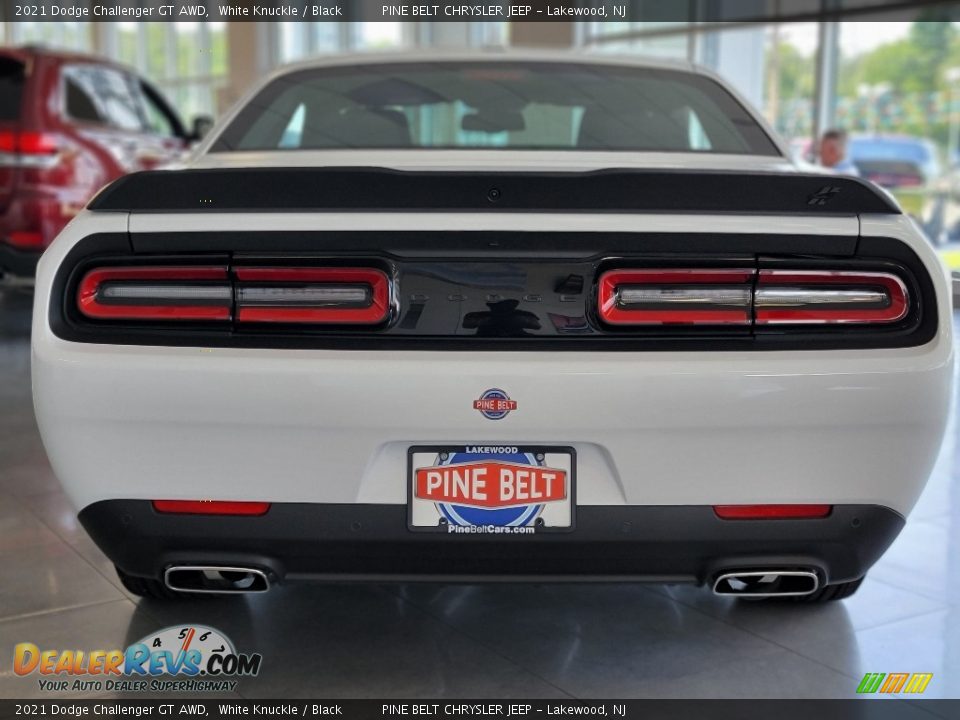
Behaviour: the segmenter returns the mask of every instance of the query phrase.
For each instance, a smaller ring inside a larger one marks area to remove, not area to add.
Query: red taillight
[[[605,272],[600,278],[599,285],[598,307],[601,319],[610,325],[749,325],[751,321],[751,281],[755,272],[750,269],[624,269]]]
[[[379,269],[358,267],[237,267],[232,275],[227,266],[149,266],[97,267],[87,272],[81,280],[77,294],[77,307],[87,317],[102,320],[185,321],[229,321],[236,319],[237,323],[307,323],[321,325],[376,325],[388,320],[390,309],[390,285],[387,275]]]
[[[832,505],[826,504],[762,504],[758,505],[718,505],[713,507],[715,513],[719,518],[727,520],[791,519],[807,519],[828,517],[832,510]]]
[[[888,323],[896,322],[906,317],[909,307],[907,288],[901,279],[889,273],[852,271],[786,270],[760,270],[754,296],[755,320],[758,325]]]
[[[77,298],[79,309],[87,317],[99,319],[219,321],[232,318],[233,292],[226,267],[210,266],[183,266],[149,267],[100,267],[88,272],[81,281]]]
[[[766,326],[787,325],[892,324],[904,319],[910,310],[909,292],[903,280],[893,273],[849,270],[745,269],[625,269],[607,271],[600,276],[598,287],[598,312],[603,323],[618,326],[683,325],[717,325]]]
[[[34,231],[12,231],[6,237],[9,244],[19,248],[28,249],[42,249],[44,245],[44,238],[43,233]]]
[[[239,322],[264,323],[302,323],[325,324],[375,325],[385,321],[389,314],[389,280],[385,273],[374,268],[256,267],[239,267],[235,272],[239,282],[237,286],[237,317]]]
[[[0,131],[0,152],[5,153],[15,153],[19,151],[19,132],[13,131]]]
[[[233,501],[222,501],[204,500],[198,501],[176,500],[153,500],[153,507],[157,512],[175,514],[225,515],[246,516],[257,516],[266,514],[270,508],[271,504],[267,502]]]
[[[47,155],[56,153],[59,150],[57,140],[52,134],[33,132],[21,132],[19,138],[19,146],[18,150],[21,154],[30,155]]]
[[[0,132],[0,153],[34,156],[47,156],[56,154],[59,149],[59,144],[55,135],[48,133],[25,131],[4,130]]]

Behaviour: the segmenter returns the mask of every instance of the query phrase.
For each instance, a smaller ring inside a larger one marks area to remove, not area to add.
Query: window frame
[[[187,140],[188,134],[182,120],[178,114],[162,94],[148,81],[141,77],[135,77],[136,86],[135,95],[141,107],[140,112],[146,122],[145,133],[156,137]],[[168,120],[173,131],[172,136],[156,132],[150,123],[149,107],[152,103],[158,112]]]
[[[106,131],[133,134],[144,134],[147,130],[146,118],[140,104],[133,82],[140,80],[128,70],[108,63],[92,61],[93,62],[73,61],[62,66],[60,72],[61,116],[70,123],[84,127],[88,127]],[[137,129],[122,127],[112,122],[98,93],[91,98],[101,116],[101,120],[96,121],[74,117],[70,114],[67,102],[67,82],[70,75],[76,71],[101,72],[105,70],[117,73],[121,76],[135,103],[135,110],[141,126]]]
[[[716,108],[724,113],[724,104],[734,107],[741,118],[749,118],[753,137],[742,134],[737,117],[725,112],[725,116],[746,147],[742,150],[700,150],[672,148],[597,148],[530,146],[428,146],[398,147],[374,146],[353,149],[401,150],[451,150],[464,151],[487,150],[548,152],[552,151],[629,153],[652,152],[674,153],[686,155],[732,155],[785,158],[781,146],[758,116],[741,98],[712,75],[664,66],[573,60],[559,62],[519,59],[506,61],[465,60],[461,61],[431,60],[396,63],[368,63],[323,65],[299,69],[275,77],[261,87],[253,97],[233,115],[228,123],[206,148],[209,153],[256,151],[273,152],[343,150],[352,148],[334,146],[326,148],[239,147],[240,142],[262,115],[262,108],[275,102],[284,90],[297,82],[299,76],[333,75],[354,72],[375,74],[379,71],[414,71],[418,68],[449,67],[459,69],[474,67],[482,69],[511,67],[552,70],[577,69],[666,76],[673,75],[692,85],[702,85],[700,89],[712,101],[721,98]]]

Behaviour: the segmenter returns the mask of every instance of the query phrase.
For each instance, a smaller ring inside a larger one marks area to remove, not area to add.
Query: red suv
[[[99,189],[125,173],[152,168],[181,158],[193,138],[170,106],[152,86],[125,67],[96,57],[29,48],[0,48],[0,272],[32,277],[40,253]]]

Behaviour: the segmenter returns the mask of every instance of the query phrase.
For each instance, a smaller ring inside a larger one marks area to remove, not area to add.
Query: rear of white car
[[[895,537],[926,482],[944,431],[952,376],[951,308],[946,277],[930,246],[888,197],[861,180],[785,172],[776,146],[766,155],[571,151],[542,160],[543,150],[384,149],[378,168],[358,151],[276,152],[253,146],[234,156],[214,146],[197,169],[134,175],[106,190],[60,237],[40,263],[33,340],[36,411],[50,459],[88,530],[132,588],[142,592],[263,590],[275,582],[302,579],[628,579],[708,584],[719,592],[827,599],[849,593]],[[351,101],[369,111],[372,94],[385,98],[369,118],[353,107],[323,125],[314,142],[342,142],[358,123],[396,123],[403,100],[422,112],[439,101],[378,67],[376,81],[350,88]],[[462,131],[500,137],[517,129],[516,109],[491,111],[475,90],[493,82],[530,91],[531,64],[470,64],[464,96],[479,107]],[[278,143],[310,124],[291,103]],[[708,121],[684,131],[691,143],[721,132]],[[244,134],[220,134],[242,146]]]

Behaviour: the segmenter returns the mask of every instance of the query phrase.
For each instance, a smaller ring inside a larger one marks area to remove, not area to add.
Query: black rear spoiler
[[[88,208],[98,211],[151,212],[298,211],[490,211],[738,213],[823,215],[830,216],[869,213],[899,214],[901,210],[889,196],[868,182],[853,177],[806,173],[770,173],[692,170],[649,170],[615,169],[586,172],[443,172],[344,167],[340,168],[237,168],[139,172],[120,178],[93,199]]]

